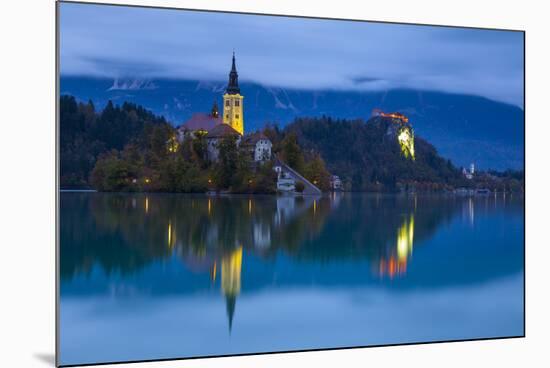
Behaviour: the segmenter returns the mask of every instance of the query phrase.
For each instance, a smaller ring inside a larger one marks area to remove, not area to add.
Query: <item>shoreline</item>
[[[430,191],[408,192],[372,191],[331,191],[320,194],[284,193],[221,193],[199,192],[173,192],[151,191],[100,191],[93,189],[59,189],[59,193],[91,193],[114,194],[141,194],[145,195],[149,194],[162,195],[193,195],[209,197],[252,197],[291,197],[295,198],[306,197],[322,197],[335,195],[354,194],[368,194],[391,195],[450,195],[458,197],[484,197],[500,195],[524,195],[524,192],[500,191],[496,191],[485,193],[467,193],[447,191]]]

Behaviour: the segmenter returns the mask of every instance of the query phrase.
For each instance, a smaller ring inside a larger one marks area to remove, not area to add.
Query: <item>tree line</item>
[[[72,96],[62,96],[60,102],[60,183],[62,188],[92,188],[103,191],[205,192],[209,190],[223,190],[235,193],[274,193],[276,189],[276,175],[273,169],[274,159],[260,164],[254,163],[247,147],[238,144],[235,137],[227,136],[219,142],[219,160],[213,163],[208,160],[206,135],[202,134],[187,135],[180,142],[175,128],[161,116],[157,116],[140,106],[126,102],[118,106],[109,101],[104,110],[98,111],[92,102],[80,103]],[[466,180],[459,169],[438,154],[433,146],[421,138],[415,137],[416,157],[414,161],[403,157],[397,139],[387,134],[389,120],[376,117],[368,121],[336,119],[330,117],[310,118],[302,117],[283,128],[275,124],[266,124],[262,131],[273,143],[272,158],[278,157],[324,191],[330,190],[330,174],[338,175],[344,184],[344,189],[352,191],[440,190],[483,185],[492,189],[523,190],[523,173],[480,173],[475,180]],[[304,187],[297,184],[298,191]]]

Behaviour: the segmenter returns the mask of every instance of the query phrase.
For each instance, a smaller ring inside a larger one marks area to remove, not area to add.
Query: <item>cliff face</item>
[[[400,146],[402,155],[407,159],[415,160],[414,136],[414,132],[412,126],[408,121],[408,119],[405,120],[401,118],[391,117],[385,117],[391,121],[386,130],[386,135],[390,137],[398,142]]]

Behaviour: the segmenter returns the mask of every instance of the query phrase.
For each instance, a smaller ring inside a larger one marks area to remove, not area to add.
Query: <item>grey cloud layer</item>
[[[473,94],[523,106],[523,35],[518,32],[480,30],[292,18],[88,5],[63,3],[61,7],[61,73],[65,75],[86,75],[108,77],[134,77],[220,80],[226,78],[232,50],[236,50],[241,79],[275,86],[312,89],[324,88],[377,90],[400,87]]]

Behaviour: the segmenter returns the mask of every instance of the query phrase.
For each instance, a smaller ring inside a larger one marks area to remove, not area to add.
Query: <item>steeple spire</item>
[[[214,100],[213,105],[211,111],[211,116],[215,118],[217,118],[219,117],[219,113],[218,106],[216,100]]]
[[[238,85],[238,74],[236,69],[235,56],[235,52],[233,51],[232,61],[232,65],[231,70],[229,74],[229,80],[228,85],[226,91],[227,94],[240,94],[240,89]]]

